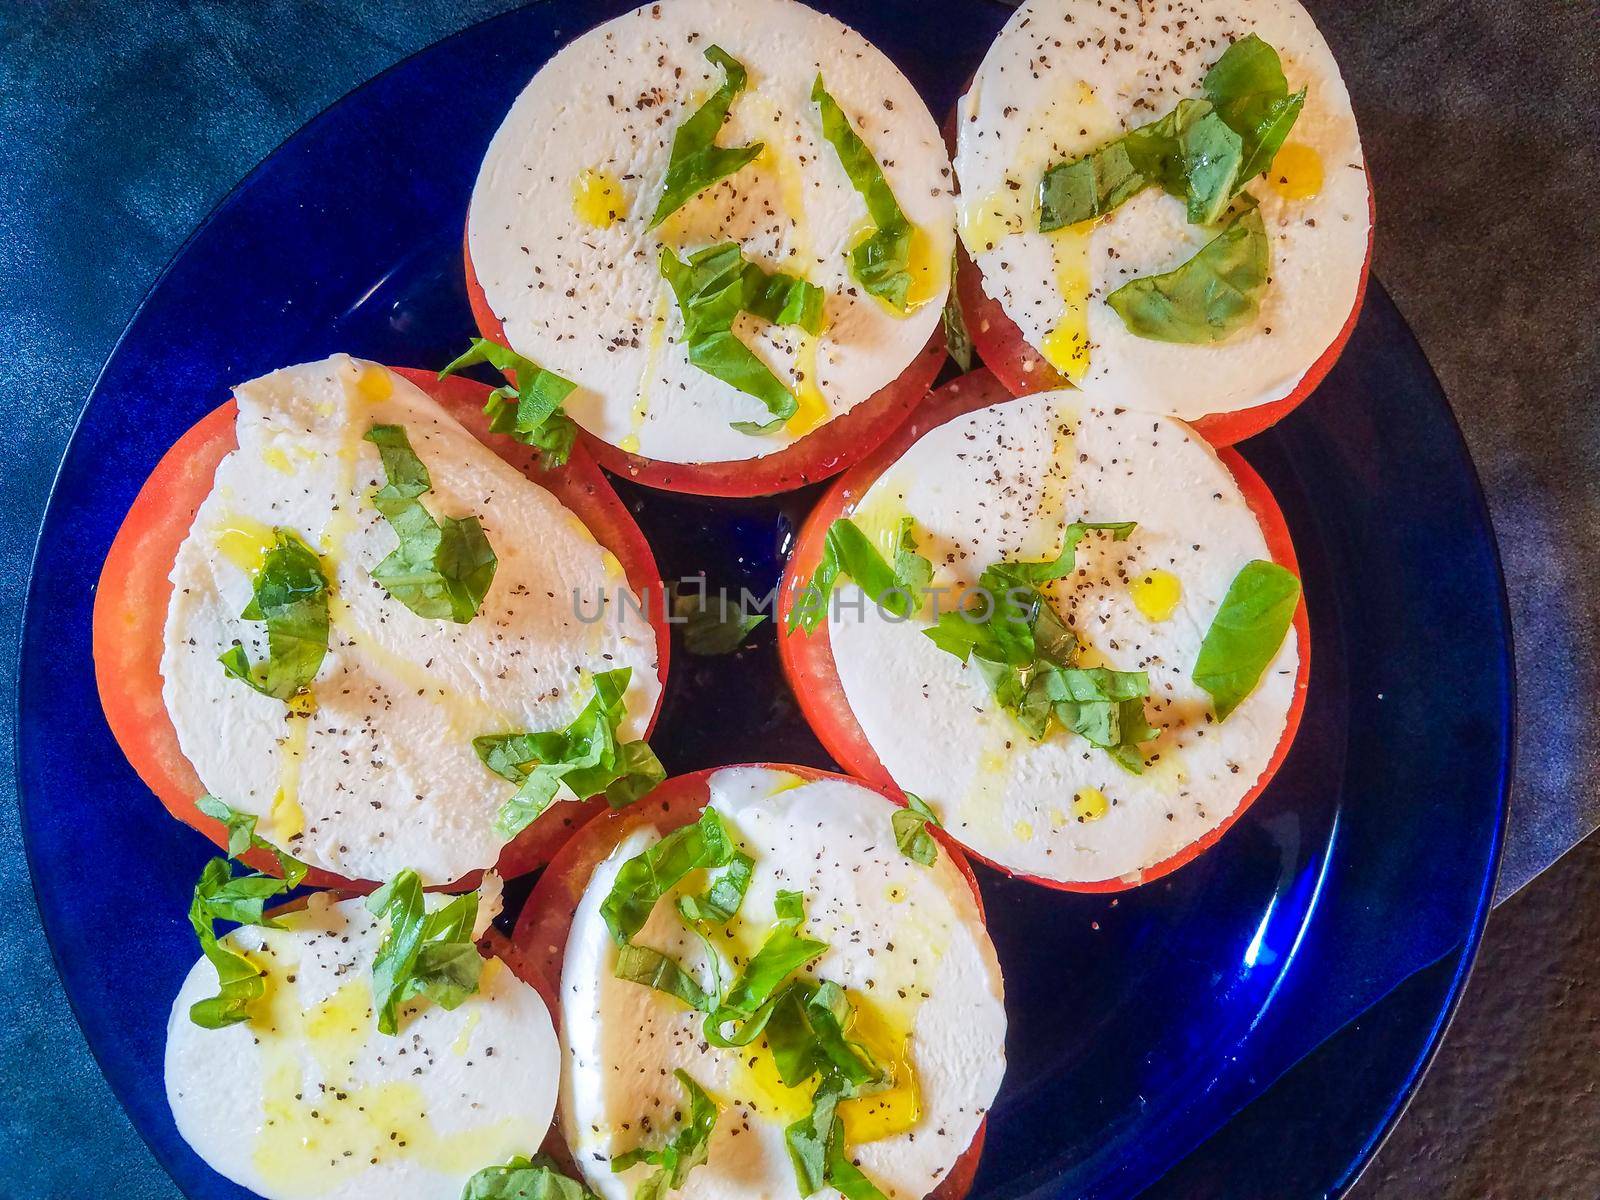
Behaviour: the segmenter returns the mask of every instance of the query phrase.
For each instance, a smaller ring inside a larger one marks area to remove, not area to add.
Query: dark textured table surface
[[[1600,6],[1593,0],[1308,0],[1347,74],[1376,188],[1379,219],[1375,267],[1409,318],[1451,398],[1482,475],[1505,562],[1516,628],[1520,685],[1517,778],[1501,896],[1523,889],[1491,918],[1482,959],[1455,1028],[1410,1114],[1355,1192],[1364,1199],[1580,1200],[1600,1195],[1600,975],[1593,949],[1600,924],[1600,842],[1586,842],[1529,887],[1527,883],[1600,821],[1592,716],[1600,607],[1589,581],[1600,539],[1600,333],[1600,204]],[[403,6],[366,1],[5,0],[0,6],[0,389],[7,435],[0,443],[0,655],[10,673],[27,560],[53,468],[96,371],[144,291],[184,237],[238,178],[310,116],[389,64],[458,28],[510,6],[501,0],[416,0]],[[0,1027],[0,1196],[22,1200],[115,1194],[122,1200],[175,1196],[101,1081],[66,1007],[32,905],[8,769],[0,786],[0,973],[6,980],[8,1018]]]

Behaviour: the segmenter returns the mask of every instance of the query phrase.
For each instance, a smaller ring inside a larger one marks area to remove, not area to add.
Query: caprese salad
[[[1216,452],[1182,421],[1127,409],[1100,409],[1074,390],[1010,398],[991,375],[977,371],[946,386],[887,444],[836,483],[802,527],[780,591],[780,654],[804,712],[833,756],[861,778],[915,793],[954,840],[1005,871],[1073,890],[1117,890],[1166,874],[1211,845],[1263,789],[1289,749],[1304,701],[1310,643],[1293,549],[1280,512],[1260,479],[1231,451]]]
[[[659,702],[667,655],[661,585],[647,544],[603,477],[579,451],[557,468],[501,438],[523,470],[486,446],[485,387],[339,356],[278,371],[236,388],[234,400],[201,419],[162,461],[135,501],[103,568],[94,619],[97,678],[110,726],[136,769],[172,812],[222,843],[226,828],[197,805],[206,796],[259,820],[264,837],[333,880],[381,882],[411,868],[429,885],[453,884],[499,862],[508,876],[542,862],[575,819],[559,801],[640,795],[663,774],[644,740]]]
[[[1355,120],[1338,65],[1298,0],[1183,0],[1155,5],[1079,0],[1029,0],[1018,8],[991,46],[956,112],[954,164],[959,183],[959,229],[966,256],[958,289],[968,331],[984,362],[1014,394],[1074,386],[1093,404],[1179,416],[1218,445],[1232,444],[1278,419],[1307,396],[1335,361],[1359,310],[1371,247],[1371,194]]]
[[[110,727],[166,808],[225,848],[197,881],[188,917],[202,952],[170,1012],[165,1084],[180,1134],[220,1173],[263,1196],[464,1200],[727,1200],[747,1196],[957,1200],[969,1188],[1005,1065],[1004,985],[965,851],[1008,873],[1064,890],[1113,891],[1164,876],[1215,842],[1267,785],[1292,744],[1308,686],[1309,630],[1290,534],[1267,487],[1227,445],[1287,412],[1330,366],[1359,308],[1371,235],[1370,193],[1349,101],[1327,47],[1295,0],[1178,0],[1165,6],[1029,0],[1004,27],[958,106],[952,164],[930,112],[898,68],[851,29],[792,0],[660,0],[579,35],[535,74],[490,142],[467,212],[463,262],[479,337],[437,376],[337,354],[253,379],[180,438],[141,490],[105,561],[93,617],[97,679]],[[648,742],[667,679],[669,603],[648,544],[599,466],[656,488],[754,497],[841,474],[801,527],[779,590],[778,652],[806,719],[851,777],[796,766],[738,765],[670,778]],[[542,867],[509,941],[492,930],[503,879]],[[988,364],[929,395],[948,345]],[[458,374],[481,364],[508,380],[493,390]]]
[[[922,815],[856,780],[800,767],[752,764],[671,779],[631,809],[601,816],[570,840],[543,875],[515,930],[513,960],[556,1012],[563,1060],[559,1123],[567,1149],[596,1195],[611,1200],[676,1193],[687,1198],[839,1194],[858,1200],[961,1196],[971,1184],[987,1112],[1005,1069],[1003,986],[973,878],[960,857]]]
[[[603,465],[652,486],[705,494],[754,495],[790,489],[834,474],[883,439],[924,395],[943,359],[940,326],[951,275],[955,212],[950,164],[936,123],[914,88],[889,59],[844,24],[790,0],[671,0],[642,7],[577,37],[537,72],[493,138],[473,189],[465,236],[469,292],[481,334],[565,380],[562,407]]]

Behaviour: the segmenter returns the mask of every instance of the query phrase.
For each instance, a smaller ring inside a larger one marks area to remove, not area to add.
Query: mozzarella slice
[[[1332,53],[1297,0],[1191,0],[1157,6],[1091,3],[1087,0],[1030,0],[1017,9],[991,47],[959,106],[957,169],[963,242],[982,271],[984,293],[997,300],[1028,341],[1097,404],[1168,413],[1189,419],[1256,406],[1286,397],[1341,331],[1356,301],[1370,234],[1369,182],[1349,97]],[[1149,188],[1088,229],[1079,225],[1051,234],[1039,233],[1035,195],[1046,167],[1079,157],[1170,111],[1181,99],[1201,96],[1201,80],[1231,41],[1254,32],[1279,52],[1291,92],[1307,87],[1306,102],[1268,176],[1248,185],[1259,202],[1271,244],[1270,280],[1255,321],[1219,344],[1183,345],[1144,339],[1131,334],[1104,298],[1130,279],[1170,271],[1193,256],[1216,231],[1188,224],[1183,200]],[[1070,354],[1074,336],[1089,341],[1087,368]]]
[[[1062,391],[1001,403],[952,420],[926,434],[864,494],[853,517],[871,537],[883,538],[908,513],[950,612],[955,588],[976,583],[980,571],[997,562],[1054,558],[1067,523],[1136,521],[1138,529],[1123,543],[1093,532],[1077,547],[1077,570],[1045,591],[1084,646],[1082,664],[1149,672],[1148,720],[1162,735],[1144,747],[1154,762],[1135,776],[1080,738],[1056,727],[1035,744],[995,702],[979,673],[923,636],[933,605],[908,622],[885,616],[850,583],[829,626],[830,644],[850,708],[881,762],[901,787],[923,796],[957,840],[1006,870],[1059,882],[1123,879],[1167,859],[1225,821],[1265,770],[1286,727],[1301,651],[1292,628],[1255,690],[1222,724],[1210,718],[1210,698],[1190,677],[1201,643],[1234,576],[1249,560],[1271,558],[1262,530],[1229,471],[1210,448],[1179,421],[1139,413],[1086,408],[1077,392]]]
[[[754,459],[780,451],[828,420],[849,411],[898,376],[934,334],[948,287],[954,218],[949,162],[936,124],[913,87],[888,58],[840,22],[789,0],[663,0],[604,23],[563,47],[522,92],[489,147],[473,193],[466,236],[471,266],[512,347],[580,385],[564,407],[583,427],[608,443],[652,459],[684,463]],[[768,420],[762,403],[688,363],[680,311],[657,265],[663,244],[681,255],[730,239],[763,268],[803,277],[825,289],[827,327],[818,339],[742,317],[734,330],[796,395],[800,406],[786,428],[756,436],[731,429],[730,422]],[[810,93],[818,72],[880,164],[900,207],[920,232],[913,246],[914,297],[925,301],[910,316],[894,316],[851,278],[846,253],[869,228],[867,211],[822,132]],[[691,201],[656,230],[649,230],[676,130],[724,81],[703,53],[714,44],[745,66],[750,78],[716,141],[725,148],[761,141],[767,149],[757,160]]]
[[[283,916],[281,930],[243,928],[223,940],[266,970],[267,991],[252,1021],[213,1030],[193,1025],[188,1008],[217,990],[216,970],[204,958],[191,970],[172,1007],[165,1054],[165,1088],[179,1132],[210,1167],[268,1200],[375,1200],[402,1195],[409,1200],[458,1200],[467,1179],[480,1169],[538,1149],[554,1112],[561,1057],[550,1017],[538,994],[493,958],[484,965],[479,991],[451,1012],[426,1001],[404,1011],[398,1036],[377,1033],[370,978],[382,930],[359,898],[330,904],[317,897],[307,909]]]
[[[381,366],[341,356],[275,372],[237,388],[239,447],[224,459],[175,561],[162,661],[163,697],[183,751],[208,791],[262,820],[261,834],[308,863],[351,878],[386,879],[411,866],[429,883],[447,883],[495,862],[504,840],[493,830],[493,815],[514,789],[481,764],[471,745],[476,735],[564,727],[593,696],[588,672],[631,667],[624,738],[641,737],[659,692],[654,635],[617,561],[558,500],[489,450],[420,390]],[[436,518],[476,514],[499,561],[479,614],[466,624],[420,618],[374,583],[370,573],[399,541],[369,497],[386,479],[367,429],[384,423],[401,424],[433,483],[421,501]],[[253,573],[275,526],[292,530],[321,555],[331,584],[332,632],[308,713],[258,693],[225,673],[216,657],[238,638],[256,663],[267,656],[264,622],[240,618],[251,597]]]
[[[852,1158],[891,1200],[917,1200],[930,1192],[971,1142],[1003,1076],[1005,1020],[1000,970],[967,880],[944,852],[927,868],[901,857],[891,830],[892,805],[876,793],[837,778],[811,782],[775,769],[745,767],[720,770],[710,780],[711,801],[755,863],[753,881],[729,934],[716,940],[743,963],[771,929],[778,889],[800,890],[806,899],[807,933],[830,944],[815,966],[815,977],[841,983],[859,1008],[855,1031],[883,1061],[901,1060],[891,1091],[847,1104],[842,1111]],[[630,1200],[649,1167],[612,1174],[609,1159],[644,1142],[653,1146],[671,1133],[665,1115],[682,1107],[673,1069],[683,1069],[722,1106],[706,1163],[695,1168],[678,1194],[688,1200],[799,1195],[784,1139],[784,1126],[809,1112],[811,1086],[784,1088],[768,1053],[758,1045],[741,1051],[711,1049],[702,1040],[703,1016],[661,993],[612,975],[617,953],[599,912],[621,864],[657,840],[658,832],[643,819],[591,879],[574,917],[563,966],[561,1021],[564,1059],[562,1128],[592,1187],[606,1200]],[[636,942],[669,951],[706,980],[705,950],[683,927],[669,898],[660,902]]]

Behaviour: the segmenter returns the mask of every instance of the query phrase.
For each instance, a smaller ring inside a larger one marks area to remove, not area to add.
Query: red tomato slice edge
[[[715,497],[753,497],[789,491],[831,477],[862,459],[904,422],[928,392],[944,361],[945,348],[941,325],[898,377],[848,412],[781,451],[755,459],[686,464],[656,460],[629,453],[580,429],[580,438],[597,462],[613,474],[657,489]],[[478,280],[469,249],[464,245],[466,284],[470,306],[481,335],[507,345],[504,326],[492,309]]]
[[[108,724],[135,771],[173,816],[202,832],[220,847],[227,845],[224,826],[194,808],[204,788],[182,751],[161,695],[160,661],[171,588],[168,576],[197,509],[211,489],[217,465],[235,446],[236,405],[231,399],[196,422],[161,459],[137,495],[110,548],[99,579],[93,613],[93,647],[97,684]],[[431,371],[390,368],[434,398],[468,430],[567,506],[620,561],[631,585],[644,602],[658,641],[658,677],[665,688],[670,648],[663,584],[647,541],[598,466],[579,448],[563,468],[541,468],[536,452],[509,439],[490,435],[482,408],[489,388],[455,376],[440,382]],[[509,879],[546,863],[573,829],[606,804],[602,799],[557,806],[504,848],[496,868]],[[314,886],[360,892],[374,885],[312,869],[306,882]],[[252,867],[277,873],[273,857],[253,850],[243,860]],[[474,888],[481,873],[475,871],[449,887]]]
[[[697,821],[709,798],[708,780],[721,766],[671,778],[627,809],[604,812],[583,826],[555,855],[528,898],[504,956],[508,966],[541,995],[560,1034],[559,991],[561,968],[574,914],[594,871],[637,824],[650,820],[663,834]],[[959,1200],[969,1192],[984,1142],[985,1120],[928,1200]],[[834,772],[787,764],[744,764],[795,774],[809,781],[835,779],[872,789],[897,805],[905,805],[904,795],[896,789],[878,787]],[[981,919],[984,906],[975,877],[962,850],[938,832],[941,844],[971,886]],[[563,1145],[556,1156],[570,1164],[570,1154]],[[553,1131],[547,1147],[560,1135]]]
[[[847,770],[888,790],[896,787],[850,709],[830,645],[826,622],[809,635],[786,633],[788,615],[815,568],[829,524],[848,513],[876,479],[925,432],[961,415],[1013,397],[989,371],[977,370],[934,392],[914,419],[887,444],[829,488],[801,528],[780,585],[776,615],[780,661],[802,712],[824,746]],[[1158,879],[1185,865],[1218,841],[1265,789],[1287,755],[1302,718],[1310,667],[1310,634],[1305,601],[1302,597],[1293,621],[1300,652],[1295,688],[1284,730],[1264,771],[1227,819],[1176,854],[1140,871],[1136,877],[1088,881],[1052,880],[1013,871],[964,846],[967,855],[1005,873],[1058,890],[1085,893],[1116,893]],[[1235,450],[1223,448],[1216,452],[1232,474],[1262,530],[1273,560],[1299,575],[1298,563],[1283,514],[1263,481]]]

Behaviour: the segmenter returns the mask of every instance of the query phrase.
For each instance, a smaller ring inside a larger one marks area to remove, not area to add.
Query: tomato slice
[[[516,974],[541,994],[560,1034],[559,992],[562,964],[574,914],[595,870],[632,829],[647,821],[663,834],[697,821],[709,800],[709,779],[720,767],[670,778],[632,807],[598,815],[570,838],[551,860],[525,904],[504,958]],[[969,1192],[984,1142],[986,1120],[979,1126],[969,1147],[960,1155],[938,1187],[930,1195],[930,1200],[959,1200]],[[981,918],[984,906],[977,882],[963,851],[952,843],[941,830],[931,830],[971,886]],[[787,764],[762,763],[746,765],[790,773],[809,781],[835,779],[861,786],[873,786],[833,772]],[[898,805],[905,805],[903,793],[891,786],[871,788]]]
[[[194,424],[164,456],[141,489],[114,540],[100,575],[93,615],[93,649],[98,687],[108,724],[135,771],[172,814],[224,847],[227,835],[221,823],[198,812],[194,803],[205,789],[178,745],[177,735],[163,701],[159,669],[171,586],[168,575],[200,504],[210,492],[218,464],[236,445],[236,405],[231,399]],[[652,553],[639,528],[597,465],[579,448],[563,468],[544,468],[531,448],[490,432],[483,408],[488,387],[456,376],[439,382],[431,372],[391,368],[430,395],[474,435],[563,502],[619,560],[632,587],[645,602],[658,642],[658,675],[664,686],[670,657],[664,591]],[[599,798],[582,804],[558,804],[503,849],[496,869],[509,879],[546,863],[572,829],[606,804]],[[314,869],[307,878],[313,886],[363,890],[371,885]],[[243,860],[257,869],[277,871],[272,857],[253,850]],[[474,872],[450,886],[475,887],[479,873]]]
[[[981,271],[960,246],[955,287],[970,338],[984,364],[1013,396],[1072,386],[1026,340],[1021,330],[1006,314],[1000,302],[983,292]],[[1340,356],[1358,320],[1367,288],[1375,224],[1371,224],[1354,305],[1338,334],[1287,396],[1272,402],[1230,412],[1207,414],[1188,424],[1215,447],[1231,446],[1275,424],[1302,403],[1321,383]],[[1376,218],[1369,190],[1369,214]]]
[[[623,450],[580,429],[580,437],[594,458],[614,474],[658,489],[716,497],[752,497],[788,491],[828,478],[858,462],[902,424],[929,390],[943,363],[946,351],[941,327],[899,376],[845,414],[830,421],[782,451],[754,459],[685,464],[649,459]],[[491,309],[476,275],[470,254],[464,247],[467,293],[476,324],[484,337],[508,345],[503,325]]]
[[[926,432],[964,414],[1013,397],[992,373],[980,369],[957,379],[934,392],[907,426],[827,490],[801,528],[780,584],[776,614],[780,661],[803,714],[828,752],[849,772],[889,790],[895,786],[850,708],[832,651],[826,621],[810,634],[786,632],[789,612],[807,585],[819,559],[827,529],[836,518],[849,515],[870,486]],[[1293,618],[1300,652],[1294,693],[1283,732],[1262,774],[1225,821],[1173,856],[1144,869],[1136,879],[1065,882],[1013,872],[964,846],[967,855],[1010,875],[1060,890],[1076,892],[1119,892],[1155,880],[1187,864],[1216,842],[1262,793],[1283,762],[1298,730],[1304,707],[1311,653],[1306,607],[1303,598]],[[1263,481],[1236,451],[1224,448],[1216,451],[1233,476],[1262,530],[1272,559],[1299,576],[1297,559],[1283,514]]]

